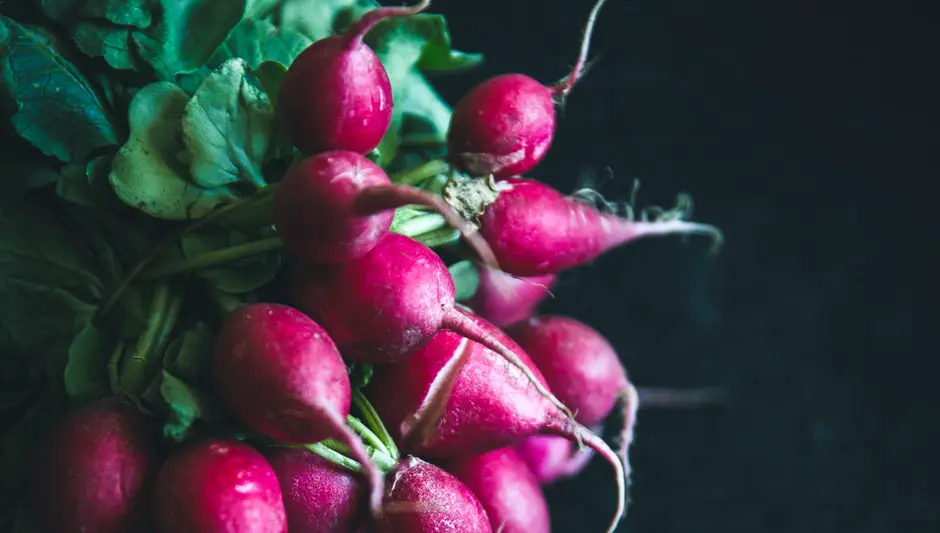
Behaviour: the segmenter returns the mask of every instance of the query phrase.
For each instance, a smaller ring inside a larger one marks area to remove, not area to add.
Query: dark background
[[[726,406],[704,410],[641,410],[634,453],[634,502],[622,530],[660,533],[786,531],[940,531],[939,470],[931,439],[938,420],[934,379],[938,350],[927,334],[939,315],[927,307],[938,294],[929,279],[937,277],[936,168],[937,123],[929,108],[940,93],[931,79],[938,74],[937,47],[928,42],[938,18],[901,2],[877,4],[766,0],[609,0],[600,17],[592,50],[599,61],[571,95],[549,156],[531,175],[571,192],[586,171],[611,178],[598,186],[607,197],[628,198],[632,179],[641,178],[639,204],[671,204],[676,193],[688,190],[696,201],[695,219],[721,226],[728,240],[720,256],[709,256],[704,239],[652,239],[631,244],[566,277],[546,311],[568,313],[593,325],[615,343],[637,385],[677,386],[724,385],[732,395]],[[521,71],[547,83],[562,77],[573,61],[591,1],[436,1],[432,10],[447,15],[456,47],[488,56],[484,68],[436,81],[452,104],[473,84],[492,74]],[[611,471],[598,460],[579,478],[549,489],[556,531],[602,531],[613,507]]]

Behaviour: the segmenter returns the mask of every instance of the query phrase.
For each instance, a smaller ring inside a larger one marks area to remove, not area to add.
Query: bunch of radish
[[[718,237],[716,228],[672,216],[648,221],[622,217],[524,176],[544,158],[554,136],[556,107],[569,94],[584,70],[592,27],[605,0],[598,0],[590,15],[578,61],[566,79],[548,87],[522,74],[499,75],[473,88],[456,104],[445,143],[451,172],[444,188],[396,184],[369,156],[389,130],[394,102],[388,74],[363,37],[383,19],[416,15],[429,5],[373,9],[351,25],[345,33],[317,41],[295,59],[284,77],[277,104],[280,124],[300,155],[274,191],[274,224],[288,254],[286,302],[247,303],[228,313],[216,334],[211,371],[215,392],[238,429],[220,428],[174,447],[161,446],[150,415],[125,401],[110,398],[71,412],[52,434],[34,485],[34,509],[44,532],[128,533],[153,529],[158,533],[326,533],[549,532],[551,520],[541,485],[578,473],[595,455],[610,464],[618,488],[608,532],[614,531],[626,511],[630,471],[628,453],[643,392],[632,385],[614,349],[597,331],[570,317],[538,315],[537,310],[562,272],[587,264],[613,248],[647,235],[706,233]],[[449,264],[434,248],[391,230],[397,209],[414,204],[435,210],[460,233],[478,280],[473,296],[459,304]],[[609,445],[598,432],[602,424],[619,425],[619,437]],[[373,370],[366,385],[350,378],[352,366]]]

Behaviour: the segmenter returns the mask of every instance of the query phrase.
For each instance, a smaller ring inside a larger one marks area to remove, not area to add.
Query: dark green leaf
[[[133,30],[126,27],[114,25],[96,20],[79,22],[72,30],[72,37],[79,49],[84,53],[92,57],[102,57],[112,67],[116,69],[135,69],[139,68],[137,56],[132,39]]]
[[[198,385],[208,383],[214,342],[214,335],[210,328],[203,322],[198,322],[194,327],[186,330],[168,346],[164,362],[164,366],[169,372],[187,382]]]
[[[216,399],[209,394],[190,385],[174,376],[167,371],[163,371],[160,393],[170,409],[170,415],[164,427],[164,436],[177,442],[181,442],[187,438],[193,429],[194,424],[198,421],[203,420],[210,422],[223,419],[224,412]]]
[[[350,362],[348,365],[348,372],[350,379],[350,383],[353,388],[363,388],[369,384],[374,372],[374,366],[368,363],[354,362]]]
[[[245,9],[246,0],[159,0],[159,20],[146,30],[132,33],[132,38],[138,49],[140,56],[152,66],[159,79],[169,81],[176,81],[177,74],[194,70],[204,65],[226,39],[229,33],[241,20]]]
[[[275,251],[263,254],[255,255],[223,266],[202,271],[198,274],[218,288],[226,293],[241,294],[255,290],[273,280],[280,265],[280,254]],[[189,257],[257,240],[243,234],[222,229],[216,229],[187,234],[181,241],[184,254]]]
[[[8,92],[16,101],[16,111],[12,118],[13,125],[18,133],[45,153],[66,162],[83,157],[97,148],[118,144],[118,135],[98,95],[83,75],[61,55],[54,40],[38,29],[21,25],[10,19],[0,15],[0,79]]]
[[[389,47],[393,53],[400,52],[402,63],[415,66],[424,72],[435,73],[462,71],[479,65],[483,60],[483,55],[460,52],[451,48],[451,40],[445,18],[435,14],[421,14],[414,16],[388,19],[377,24],[367,35],[366,41],[376,49]]]
[[[210,68],[216,68],[230,58],[243,58],[251,69],[256,69],[265,61],[275,61],[284,65],[290,65],[295,57],[312,43],[311,39],[298,32],[277,27],[266,20],[245,20],[234,29],[223,44],[210,59],[209,64]]]
[[[287,71],[287,67],[283,64],[279,62],[271,60],[266,60],[261,63],[257,69],[256,73],[260,81],[261,86],[264,90],[272,103],[276,103],[278,98],[283,78]]]
[[[40,0],[41,7],[47,16],[61,23],[71,23],[78,19],[93,18],[98,18],[106,20],[114,24],[142,28],[148,27],[152,21],[152,14],[148,8],[149,0]]]
[[[341,31],[343,26],[356,19],[364,13],[376,7],[376,2],[372,0],[283,0],[276,11],[276,20],[282,29],[298,32],[315,41],[331,36]]]
[[[455,263],[449,267],[449,271],[453,279],[456,290],[456,301],[465,301],[471,298],[475,293],[479,285],[479,272],[473,261],[465,260]]]
[[[73,402],[83,403],[102,398],[110,394],[110,384],[107,371],[107,364],[117,345],[117,341],[109,336],[102,332],[89,321],[85,325],[73,340],[68,350],[68,360],[64,373],[65,390]]]
[[[7,206],[19,202],[24,192],[29,189],[44,186],[55,183],[58,177],[54,168],[45,161],[35,161],[25,162],[5,160],[0,160],[0,213]]]

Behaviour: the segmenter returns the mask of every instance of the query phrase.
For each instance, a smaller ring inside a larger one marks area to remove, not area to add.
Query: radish
[[[98,533],[135,533],[144,529],[150,521],[150,497],[157,471],[156,443],[159,437],[156,427],[134,407],[115,399],[106,399],[88,405],[68,413],[47,437],[35,458],[36,466],[32,496],[32,507],[39,529],[46,533],[60,533],[86,531]]]
[[[364,531],[364,521],[358,511],[359,502],[365,495],[364,487],[356,473],[332,463],[314,453],[301,449],[278,447],[271,450],[266,455],[279,480],[285,504],[289,533],[351,533]]]
[[[291,293],[295,306],[321,324],[338,346],[344,357],[352,360],[380,364],[400,361],[427,342],[441,329],[452,330],[489,347],[523,371],[539,393],[550,399],[560,409],[570,413],[536,378],[523,362],[517,346],[506,345],[509,338],[489,323],[455,308],[455,287],[447,267],[438,255],[415,239],[389,232],[370,252],[359,258],[337,266],[298,265],[291,277]]]
[[[537,435],[526,438],[516,445],[515,449],[528,466],[540,484],[546,485],[562,479],[572,477],[581,472],[593,456],[593,450],[586,448],[576,450],[572,442],[565,438],[548,435]]]
[[[506,331],[527,353],[545,378],[550,388],[564,404],[573,410],[577,421],[590,427],[602,422],[611,412],[621,391],[631,387],[625,370],[615,349],[597,330],[575,319],[563,316],[543,316],[533,317],[509,327]]]
[[[420,204],[438,210],[455,228],[463,230],[468,242],[485,262],[495,263],[486,243],[475,229],[455,212],[440,196],[409,186],[392,184],[383,169],[362,155],[346,150],[333,150],[309,157],[290,168],[274,192],[274,214],[275,224],[286,248],[305,262],[320,264],[339,264],[361,256],[372,249],[390,229],[394,215],[394,209],[409,204]]]
[[[626,501],[626,478],[622,461],[602,439],[583,426],[569,419],[530,386],[523,373],[486,347],[451,331],[441,331],[406,360],[388,365],[377,366],[366,392],[387,428],[401,445],[400,449],[425,457],[448,459],[485,452],[515,444],[535,434],[556,435],[583,442],[608,461],[615,470],[618,490],[617,510],[609,531],[613,531],[623,514]],[[524,363],[544,386],[544,379],[524,352],[519,352]]]
[[[505,327],[529,317],[549,293],[556,281],[556,276],[552,274],[530,277],[515,277],[497,269],[479,266],[479,284],[475,294],[465,303],[479,315],[498,327]]]
[[[551,529],[549,509],[538,481],[523,458],[513,448],[503,448],[482,454],[462,458],[446,463],[445,468],[462,482],[475,494],[488,515],[493,530],[502,533],[549,533]]]
[[[367,32],[377,23],[387,18],[417,14],[429,6],[431,0],[424,0],[413,7],[384,7],[371,10],[350,26],[345,33],[316,41],[296,57],[284,76],[278,97],[277,108],[280,122],[289,141],[302,152],[312,154],[333,149],[342,149],[364,154],[377,147],[391,124],[393,104],[392,89],[388,75],[378,56],[363,40]]]
[[[156,533],[287,533],[287,524],[281,490],[274,472],[263,456],[248,444],[232,439],[207,439],[190,443],[168,459],[159,473],[155,493]]]
[[[714,226],[682,220],[680,207],[663,213],[656,221],[634,220],[599,211],[587,203],[564,195],[550,186],[532,179],[513,178],[494,183],[491,179],[478,179],[468,183],[452,181],[451,190],[445,190],[444,196],[465,218],[476,222],[502,270],[516,276],[536,276],[555,273],[588,263],[607,251],[642,237],[675,234],[706,234],[712,237],[716,247],[722,243],[722,233]],[[481,191],[474,193],[467,193],[475,187]],[[473,197],[481,200],[474,204]],[[687,203],[688,196],[681,199]]]
[[[328,438],[336,440],[350,449],[354,459],[360,462],[371,486],[370,502],[373,513],[380,514],[384,480],[380,470],[371,459],[361,440],[345,423],[351,404],[351,389],[346,367],[333,341],[322,327],[296,309],[280,304],[256,303],[242,306],[230,313],[217,336],[213,364],[214,381],[219,395],[235,415],[256,432],[283,443],[314,443]]]
[[[562,103],[584,72],[593,28],[605,0],[598,0],[589,15],[577,60],[569,75],[549,87],[524,74],[504,74],[486,80],[464,95],[454,108],[447,136],[448,160],[458,168],[474,176],[494,175],[498,179],[526,173],[540,162],[547,152],[552,142],[556,124],[555,103]]]
[[[391,480],[385,500],[386,511],[377,527],[378,533],[492,533],[489,519],[483,507],[471,490],[451,474],[416,457],[409,456],[404,458],[390,474]]]

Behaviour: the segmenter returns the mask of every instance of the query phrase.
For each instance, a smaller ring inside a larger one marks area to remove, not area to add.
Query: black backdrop
[[[609,0],[597,28],[593,49],[600,61],[571,95],[550,155],[531,175],[570,192],[586,171],[614,178],[600,183],[604,195],[626,198],[632,178],[641,178],[640,204],[669,204],[678,191],[690,191],[696,202],[695,219],[720,225],[728,240],[721,255],[710,258],[703,240],[660,239],[638,242],[566,277],[546,311],[567,313],[593,324],[615,344],[637,384],[666,386],[725,385],[733,396],[725,407],[702,410],[642,410],[634,453],[634,503],[622,530],[659,533],[785,531],[939,531],[937,462],[928,438],[937,425],[930,361],[940,352],[925,335],[937,316],[926,307],[937,294],[928,281],[937,275],[936,215],[931,196],[938,172],[928,153],[940,137],[928,103],[936,98],[937,48],[927,41],[937,19],[908,5],[765,0]],[[573,60],[590,1],[436,0],[431,11],[447,14],[456,46],[487,54],[485,66],[471,73],[439,79],[437,84],[452,103],[472,84],[492,74],[516,71],[550,82],[562,76]],[[602,530],[612,506],[610,471],[597,460],[578,481],[562,483],[549,491],[556,532]]]

